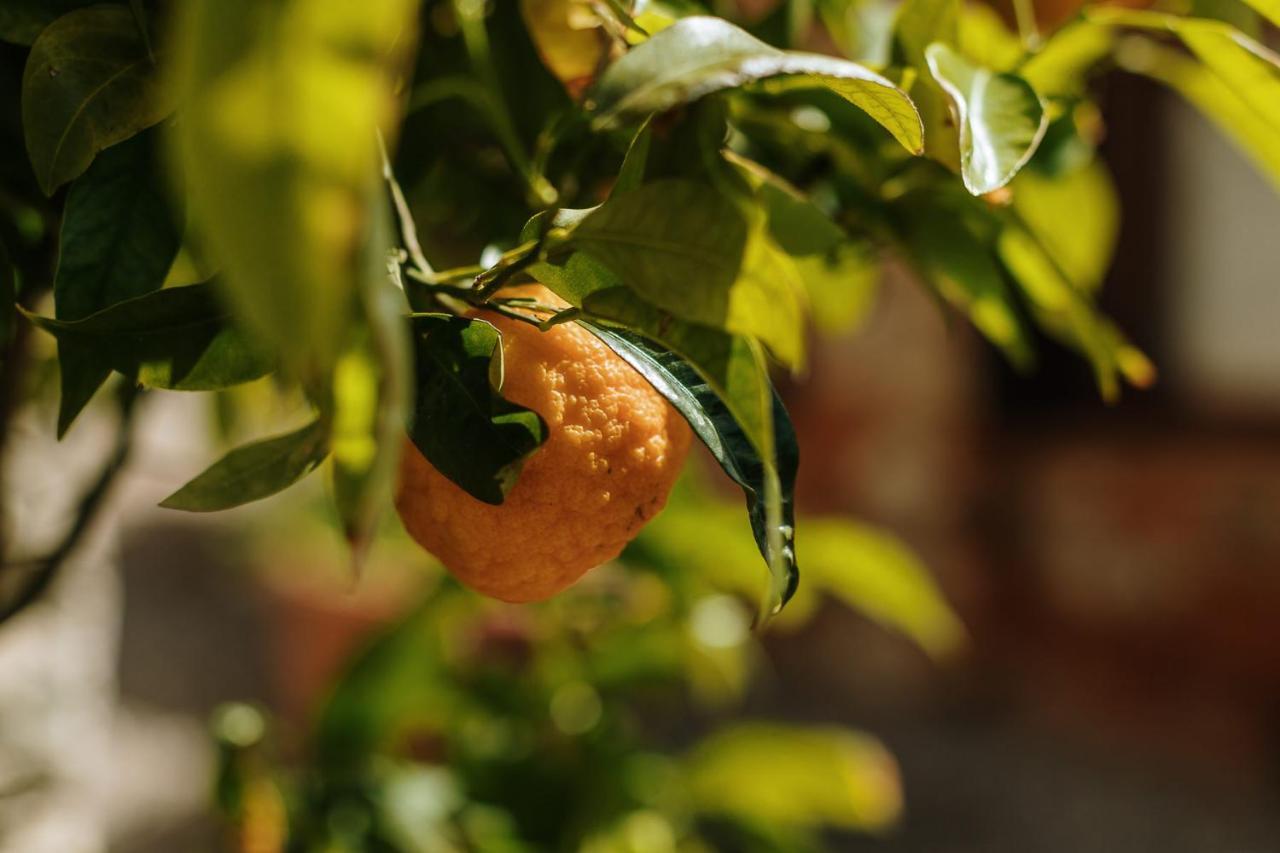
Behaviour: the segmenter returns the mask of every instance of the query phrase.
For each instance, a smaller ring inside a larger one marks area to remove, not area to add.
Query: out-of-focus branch
[[[135,386],[127,383],[120,392],[120,408],[121,418],[114,447],[99,476],[82,496],[71,526],[60,543],[44,557],[21,563],[7,564],[2,567],[3,575],[23,570],[27,575],[16,592],[0,602],[0,625],[12,618],[42,597],[57,576],[59,571],[81,542],[96,520],[116,478],[127,462],[133,439],[134,408],[138,392]]]

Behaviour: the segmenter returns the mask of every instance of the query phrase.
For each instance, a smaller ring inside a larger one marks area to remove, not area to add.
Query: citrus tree
[[[1143,7],[1015,0],[1007,10],[956,0],[796,0],[758,3],[681,0],[138,0],[6,0],[0,7],[0,176],[0,343],[0,431],[26,397],[56,385],[59,438],[94,399],[120,410],[120,434],[61,545],[40,559],[2,567],[0,622],[39,598],[88,525],[126,457],[136,399],[155,390],[215,394],[266,377],[297,415],[269,436],[233,449],[162,503],[179,512],[218,511],[278,493],[323,466],[332,504],[357,566],[393,501],[411,534],[470,587],[513,602],[548,597],[617,554],[664,505],[693,438],[741,488],[767,580],[760,616],[776,615],[797,590],[799,566],[813,555],[809,584],[842,588],[818,528],[797,527],[791,500],[800,450],[770,374],[803,374],[809,333],[853,326],[873,297],[879,264],[891,256],[1021,369],[1030,369],[1044,337],[1078,350],[1105,400],[1154,380],[1153,366],[1094,305],[1117,235],[1116,193],[1096,151],[1104,130],[1091,81],[1118,69],[1171,87],[1229,135],[1272,182],[1280,182],[1280,59],[1265,44],[1280,15],[1274,0],[1158,0]],[[642,804],[684,816],[700,808],[737,817],[757,849],[802,849],[798,837],[767,832],[785,778],[809,825],[846,820],[794,759],[826,759],[832,780],[848,777],[845,757],[880,753],[842,735],[744,729],[712,739],[673,766],[627,740],[609,691],[646,682],[649,672],[558,653],[581,642],[564,621],[521,635],[540,640],[537,673],[486,677],[485,658],[450,658],[439,631],[488,616],[479,597],[445,587],[355,666],[325,711],[319,736],[319,784],[302,783],[293,846],[355,827],[356,849],[440,849],[434,836],[406,842],[395,808],[440,782],[434,775],[398,775],[372,759],[372,740],[441,708],[516,719],[549,696],[561,731],[585,738],[559,778],[539,772],[564,751],[475,754],[472,729],[437,727],[469,785],[500,801],[503,774],[576,791],[610,820]],[[669,655],[702,617],[688,585],[744,568],[733,541],[713,536],[706,504],[678,502],[679,558],[663,551],[661,529],[627,552],[674,596],[637,628],[624,606],[591,604],[616,645],[648,649],[676,680],[693,678],[685,657]],[[254,795],[255,720],[241,708],[223,718],[228,809],[273,808],[278,792]],[[563,848],[576,826],[585,849],[632,849],[653,823],[627,817],[608,838],[578,812],[566,812],[542,841]],[[678,783],[688,801],[659,807],[617,782],[634,766]],[[475,849],[515,849],[532,831],[513,806],[514,825],[467,824]],[[351,789],[378,805],[375,823],[349,822]],[[43,369],[36,329],[56,342],[56,374]],[[389,710],[375,700],[409,682],[411,701]],[[761,763],[772,787],[733,788]],[[893,591],[874,585],[857,597],[874,611]],[[881,821],[897,807],[873,796],[868,807]],[[684,581],[671,564],[692,559],[702,568]],[[588,739],[584,713],[613,734]],[[617,778],[573,776],[606,765]],[[758,588],[720,576],[719,588]]]

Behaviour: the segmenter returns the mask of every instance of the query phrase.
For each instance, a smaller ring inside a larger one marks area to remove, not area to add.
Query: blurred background
[[[675,754],[745,720],[863,733],[848,758],[858,809],[815,816],[826,849],[856,851],[1161,851],[1273,851],[1280,842],[1280,287],[1280,199],[1229,144],[1164,89],[1118,72],[1102,81],[1107,161],[1120,189],[1124,226],[1101,304],[1160,367],[1160,383],[1109,408],[1099,401],[1087,364],[1046,342],[1038,372],[1020,376],[896,268],[888,268],[866,324],[855,334],[818,339],[809,377],[782,387],[803,447],[798,499],[802,517],[846,517],[875,529],[875,546],[904,564],[888,614],[849,605],[867,594],[830,577],[793,623],[748,635],[749,608],[670,578],[760,571],[726,550],[708,557],[669,512],[624,560],[635,579],[606,569],[562,603],[533,609],[486,606],[440,582],[438,573],[390,532],[364,582],[350,582],[339,542],[305,490],[231,514],[195,519],[153,507],[217,453],[211,414],[181,395],[152,394],[143,404],[137,458],[112,496],[112,505],[45,601],[0,630],[0,849],[17,853],[90,850],[157,851],[270,850],[280,808],[303,801],[330,830],[344,813],[306,770],[258,797],[253,786],[271,772],[238,761],[308,768],[307,731],[335,715],[333,684],[350,656],[429,596],[475,648],[421,647],[452,661],[450,673],[410,674],[386,689],[409,694],[432,678],[492,712],[488,690],[529,699],[509,716],[586,741],[610,720],[653,754]],[[8,446],[10,505],[32,552],[57,539],[68,509],[62,486],[109,442],[110,424],[91,420],[54,445],[49,407],[25,413]],[[557,789],[545,753],[529,754],[549,778],[464,767],[473,795],[488,772],[521,784],[488,789],[505,820],[530,825],[520,803]],[[681,820],[656,805],[629,812],[600,850],[664,851]],[[479,735],[454,721],[402,753],[423,766],[470,751]],[[679,517],[707,520],[738,500],[704,463]],[[954,625],[894,542],[916,553],[964,629]],[[684,685],[668,696],[628,669],[675,654],[658,679]],[[799,841],[739,833],[724,849],[802,849]],[[663,646],[666,631],[702,643],[696,659]],[[230,830],[214,812],[215,792],[248,823]],[[713,761],[702,760],[682,785],[714,787]],[[633,634],[592,627],[621,607]],[[450,802],[423,774],[416,803]],[[578,650],[572,655],[529,650],[550,636]],[[774,766],[761,760],[754,784],[768,786]],[[612,755],[598,739],[582,755]],[[493,767],[524,766],[505,752]],[[477,666],[496,680],[467,681]],[[255,753],[263,725],[272,746]],[[220,745],[209,728],[218,708]]]

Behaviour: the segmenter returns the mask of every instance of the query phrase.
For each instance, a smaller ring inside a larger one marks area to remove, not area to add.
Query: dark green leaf
[[[68,321],[28,314],[32,322],[53,334],[61,345],[71,341],[80,351],[95,354],[100,361],[147,387],[195,391],[219,389],[261,377],[274,367],[274,359],[258,344],[233,323],[214,284],[202,284],[161,290],[120,303],[80,320]]]
[[[56,315],[59,320],[77,321],[118,303],[159,289],[179,249],[181,227],[171,214],[157,162],[155,131],[148,131],[104,151],[73,185],[67,196],[59,237],[60,253],[54,284]],[[83,350],[84,342],[70,336],[58,344],[62,387],[58,420],[58,436],[63,435],[86,402],[111,372],[111,366],[94,352]]]
[[[500,394],[503,374],[502,338],[497,328],[485,321],[440,314],[421,314],[411,319],[417,390],[408,431],[413,442],[435,468],[474,497],[489,504],[501,504],[516,481],[524,460],[544,442],[548,430],[539,414],[505,400]]]
[[[794,593],[799,577],[794,545],[794,486],[798,463],[798,443],[788,415],[776,392],[771,390],[773,452],[762,456],[712,385],[686,360],[664,348],[656,346],[637,335],[592,324],[583,323],[633,367],[678,410],[724,470],[744,491],[755,541],[774,577],[772,597],[765,610],[775,613]],[[776,505],[770,508],[771,492],[770,478],[776,480]],[[778,519],[772,530],[770,517]]]
[[[0,40],[22,45],[30,45],[35,41],[43,29],[63,14],[74,9],[95,4],[99,0],[5,0],[0,5]]]
[[[62,184],[80,175],[89,165],[98,151],[128,138],[163,119],[170,110],[169,94],[148,54],[132,14],[125,6],[101,5],[69,12],[42,31],[32,46],[23,75],[22,110],[26,146],[38,181],[45,194],[51,194]]]
[[[960,135],[961,173],[966,187],[975,195],[981,195],[1005,186],[1033,154],[1047,127],[1047,118],[1039,97],[1025,80],[1011,73],[996,73],[972,64],[944,43],[935,43],[926,48],[926,57],[931,74],[947,93],[955,113]]]
[[[208,512],[224,510],[276,494],[296,482],[317,467],[327,454],[327,432],[321,421],[317,420],[294,432],[256,442],[234,449],[180,489],[161,502],[162,507],[193,512]]]
[[[858,64],[828,56],[782,51],[765,43],[720,18],[701,16],[686,17],[639,45],[610,66],[601,77],[588,102],[598,126],[609,127],[688,103],[715,92],[770,80],[773,87],[827,87],[860,108],[888,130],[907,150],[918,154],[922,149],[922,128],[912,100],[888,80]]]

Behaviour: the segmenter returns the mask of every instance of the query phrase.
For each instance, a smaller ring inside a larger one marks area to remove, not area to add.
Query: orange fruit
[[[500,506],[479,501],[439,473],[411,443],[406,444],[395,505],[410,535],[462,582],[481,593],[512,603],[545,599],[568,587],[592,568],[616,557],[641,528],[662,509],[687,455],[692,435],[687,423],[644,378],[589,331],[571,322],[545,330],[482,310],[476,313],[500,329],[506,370],[502,396],[541,414],[550,430],[546,442],[527,459],[516,483]],[[547,305],[564,305],[542,287],[526,287],[517,291]]]

